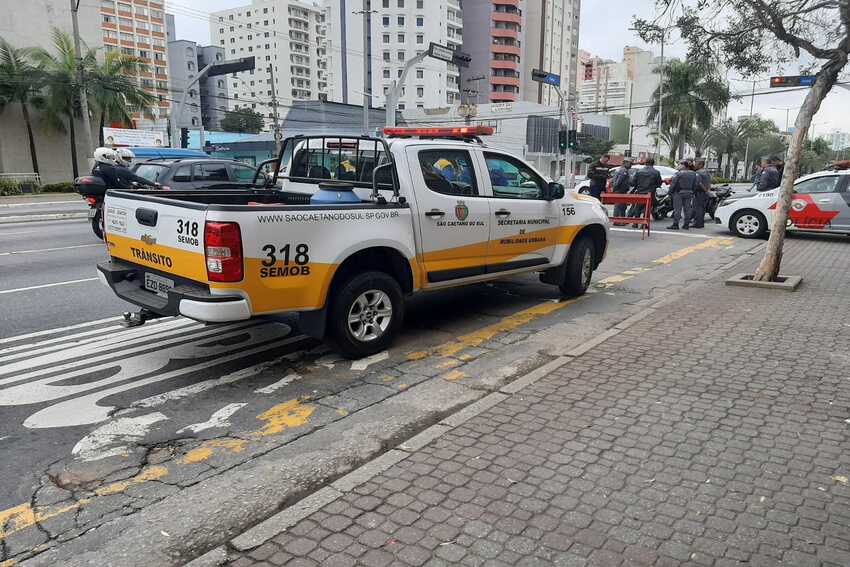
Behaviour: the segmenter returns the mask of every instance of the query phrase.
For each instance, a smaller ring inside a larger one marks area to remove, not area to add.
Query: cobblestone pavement
[[[277,565],[413,565],[730,565],[850,566],[850,383],[850,305],[846,289],[850,278],[847,242],[798,238],[787,243],[783,273],[804,273],[804,286],[796,293],[724,287],[719,280],[699,284],[686,296],[663,307],[668,316],[638,323],[438,439],[244,556],[231,556],[233,567]]]

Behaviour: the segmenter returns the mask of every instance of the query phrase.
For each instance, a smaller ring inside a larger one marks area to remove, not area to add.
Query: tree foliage
[[[656,0],[658,16],[653,20],[636,18],[634,24],[640,36],[647,41],[657,41],[668,29],[665,21],[675,26],[688,45],[688,59],[698,65],[721,63],[746,75],[759,75],[791,63],[799,64],[803,73],[815,72],[816,79],[808,91],[796,119],[770,236],[765,255],[754,275],[755,281],[773,281],[778,276],[792,195],[794,179],[802,156],[809,127],[823,100],[836,83],[850,56],[850,1],[846,0],[715,0]]]
[[[221,122],[221,130],[228,132],[251,133],[255,134],[260,132],[264,126],[264,118],[260,113],[252,109],[246,108],[227,112]]]
[[[38,108],[43,107],[43,99],[39,92],[42,82],[41,72],[31,63],[32,50],[27,48],[16,48],[0,37],[0,112],[9,104],[19,103],[27,131],[30,154],[33,172],[39,174],[39,167],[32,125],[32,121],[29,110],[31,106]]]
[[[614,142],[609,140],[605,140],[589,135],[579,136],[579,142],[577,152],[580,155],[585,155],[597,159],[606,154],[613,148]]]
[[[132,114],[133,110],[148,114],[158,98],[139,86],[135,78],[139,72],[150,70],[138,57],[115,51],[106,52],[102,62],[96,62],[90,71],[91,81],[89,86],[94,104],[99,114],[99,128],[100,144],[104,145],[103,130],[107,122],[117,122],[127,125],[132,125]]]

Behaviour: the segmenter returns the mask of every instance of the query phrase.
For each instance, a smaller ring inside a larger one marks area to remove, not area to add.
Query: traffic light
[[[180,148],[189,148],[189,129],[184,127],[180,129]]]
[[[577,130],[569,130],[568,135],[568,147],[572,150],[577,150],[579,146],[578,138],[578,134]]]
[[[558,135],[558,141],[560,152],[563,153],[565,152],[568,146],[568,132],[565,130],[559,130]]]

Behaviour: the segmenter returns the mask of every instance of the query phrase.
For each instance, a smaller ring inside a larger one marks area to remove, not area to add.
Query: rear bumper
[[[168,292],[168,298],[161,297],[143,288],[144,269],[134,265],[116,260],[98,263],[98,276],[102,283],[110,287],[117,296],[129,302],[162,316],[173,316],[182,315],[199,321],[215,323],[246,320],[251,318],[250,306],[244,298],[237,296],[228,296],[212,295],[204,286],[181,282]]]

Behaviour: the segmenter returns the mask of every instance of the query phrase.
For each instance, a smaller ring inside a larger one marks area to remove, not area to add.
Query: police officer
[[[711,188],[711,175],[705,168],[705,160],[700,158],[694,161],[694,167],[697,177],[697,185],[694,191],[693,212],[692,228],[704,228],[704,219],[705,211]]]
[[[670,192],[673,202],[673,224],[667,229],[674,230],[678,230],[680,220],[683,220],[683,229],[688,230],[691,217],[693,213],[692,208],[693,204],[694,192],[697,186],[697,175],[692,169],[690,160],[682,160],[679,165],[679,171],[675,174],[671,183]]]
[[[601,199],[601,195],[605,189],[609,175],[609,168],[608,164],[610,156],[606,154],[601,157],[598,161],[589,166],[587,175],[590,180],[589,194],[597,199]]]
[[[763,167],[757,182],[757,191],[767,191],[776,188],[780,186],[781,178],[776,165],[777,158],[764,158],[762,161]]]
[[[627,159],[623,161],[623,166],[617,170],[614,176],[612,186],[612,192],[620,194],[624,194],[629,192],[631,179],[630,174],[630,170],[632,165],[632,161]],[[614,206],[613,217],[622,217],[626,216],[627,204],[617,204]],[[615,225],[623,225],[628,223],[615,223]]]
[[[633,176],[632,183],[635,193],[640,194],[652,194],[652,202],[654,203],[656,190],[662,185],[663,181],[660,172],[654,167],[655,163],[653,158],[646,158],[644,167],[637,170]],[[628,215],[634,218],[640,218],[644,216],[645,210],[645,205],[632,205]]]

